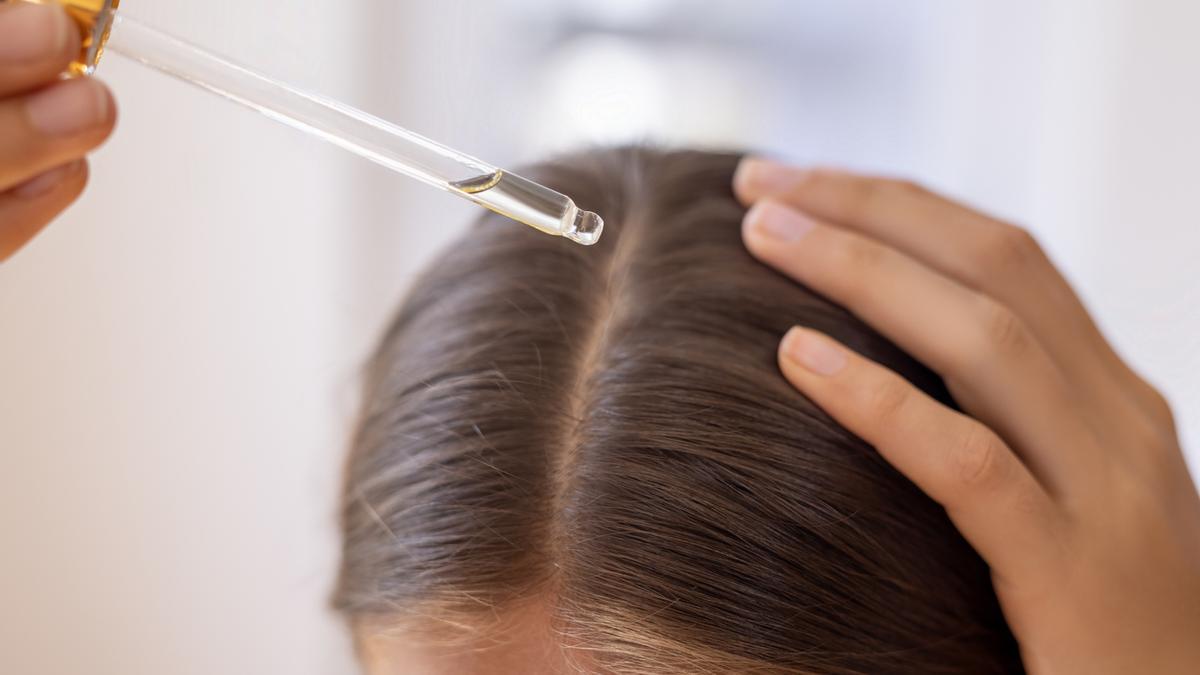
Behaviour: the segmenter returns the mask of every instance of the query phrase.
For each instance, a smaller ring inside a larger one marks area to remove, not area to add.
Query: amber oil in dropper
[[[491,210],[550,234],[560,235],[584,245],[591,245],[597,242],[603,230],[603,221],[597,214],[579,209],[571,198],[516,175],[498,170],[491,173],[449,183],[450,187],[467,195],[469,199]]]

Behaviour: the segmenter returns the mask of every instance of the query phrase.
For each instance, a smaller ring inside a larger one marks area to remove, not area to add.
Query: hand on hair
[[[79,31],[61,8],[18,2],[0,2],[0,262],[8,258],[80,195],[88,178],[85,154],[101,143],[111,132],[116,116],[111,96],[105,86],[89,77],[61,82],[58,77],[81,51]]]
[[[748,249],[765,263],[837,301],[942,375],[966,415],[941,405],[892,372],[816,332],[797,326],[782,340],[779,359],[784,376],[843,425],[869,442],[893,465],[944,507],[957,527],[990,565],[996,591],[1031,673],[1196,673],[1200,667],[1200,499],[1189,476],[1167,402],[1116,356],[1067,282],[1027,232],[982,215],[911,184],[829,171],[806,171],[748,158],[739,169],[734,186],[741,201],[752,205],[742,230]]]

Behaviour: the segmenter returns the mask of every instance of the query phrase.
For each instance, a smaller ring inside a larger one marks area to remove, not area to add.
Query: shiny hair
[[[794,323],[814,327],[894,370],[942,401],[951,401],[940,379],[848,312],[755,261],[741,244],[739,226],[744,211],[730,191],[736,155],[627,148],[584,153],[537,167],[533,175],[608,219],[601,243],[588,249],[490,215],[441,256],[412,289],[370,363],[361,420],[348,463],[343,501],[343,562],[334,604],[362,631],[404,627],[417,639],[491,631],[505,609],[539,597],[550,605],[562,644],[587,651],[598,669],[614,673],[1021,673],[1018,649],[1001,615],[986,566],[956,531],[942,509],[781,378],[775,357],[778,340]]]

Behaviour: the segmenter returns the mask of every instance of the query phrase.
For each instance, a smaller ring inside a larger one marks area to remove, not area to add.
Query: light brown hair
[[[493,630],[506,609],[539,597],[550,605],[563,644],[589,652],[595,669],[617,673],[1020,673],[1017,648],[1000,614],[986,568],[936,504],[784,381],[775,363],[778,340],[793,323],[815,327],[898,372],[943,401],[950,398],[936,376],[842,309],[758,263],[743,249],[738,228],[744,212],[730,192],[736,155],[629,148],[590,152],[538,167],[533,175],[607,218],[607,229],[599,245],[587,249],[490,215],[442,256],[414,287],[370,364],[362,419],[348,463],[343,505],[344,557],[335,605],[363,632],[401,626],[417,639]]]

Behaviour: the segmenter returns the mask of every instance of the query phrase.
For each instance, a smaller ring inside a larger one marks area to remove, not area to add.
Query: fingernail
[[[38,197],[51,191],[65,180],[79,171],[83,164],[82,160],[76,160],[69,163],[47,171],[25,182],[13,189],[13,194],[19,198],[26,199]]]
[[[774,202],[767,201],[756,204],[747,214],[745,218],[746,222],[751,229],[765,237],[780,242],[793,242],[800,239],[815,226],[815,222],[802,213]]]
[[[741,161],[735,172],[734,183],[736,192],[743,197],[756,197],[784,192],[803,181],[808,171],[761,158],[749,157]]]
[[[56,6],[44,6],[20,2],[0,12],[0,62],[21,63],[62,53],[66,48],[73,27],[65,12]]]
[[[26,106],[32,125],[47,136],[66,136],[79,133],[99,125],[107,120],[110,113],[110,100],[104,86],[87,77],[55,85],[33,96]]]
[[[828,338],[813,331],[794,326],[787,334],[781,343],[781,350],[784,356],[809,371],[822,376],[831,376],[840,371],[847,364],[847,358],[843,348]]]

